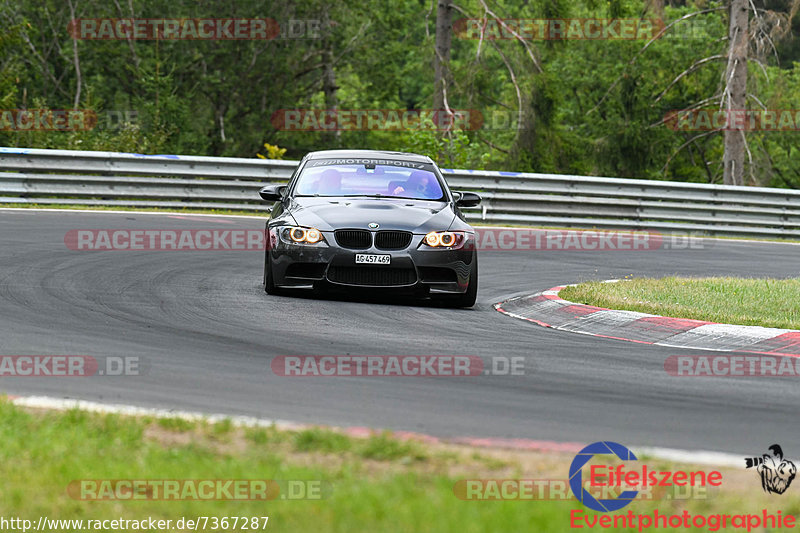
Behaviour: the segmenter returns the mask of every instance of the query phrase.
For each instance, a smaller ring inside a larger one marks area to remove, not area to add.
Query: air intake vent
[[[417,280],[416,272],[412,269],[381,267],[351,267],[331,266],[328,271],[328,279],[332,282],[351,285],[383,287],[410,285],[414,284]]]

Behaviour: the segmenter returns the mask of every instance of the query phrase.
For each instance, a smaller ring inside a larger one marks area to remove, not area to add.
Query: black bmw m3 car
[[[445,299],[454,307],[471,307],[477,301],[478,271],[474,229],[465,220],[459,208],[477,206],[481,199],[476,193],[450,191],[438,167],[430,158],[410,153],[363,150],[314,151],[303,158],[287,185],[271,185],[261,189],[260,194],[265,201],[275,202],[266,229],[267,246],[264,269],[264,286],[267,293],[274,294],[291,287],[321,288],[327,286],[398,289],[412,293]]]

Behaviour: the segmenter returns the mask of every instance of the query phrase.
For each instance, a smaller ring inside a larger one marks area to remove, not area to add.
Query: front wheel
[[[265,252],[264,275],[264,286],[265,292],[271,295],[279,295],[281,291],[274,283],[274,278],[272,272],[272,263],[269,257],[269,251]]]
[[[454,297],[451,301],[451,307],[460,308],[472,307],[476,303],[478,286],[478,273],[477,254],[473,259],[470,274],[468,286],[465,292]]]

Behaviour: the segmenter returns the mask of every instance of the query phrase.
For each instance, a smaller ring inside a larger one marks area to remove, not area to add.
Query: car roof
[[[324,150],[311,152],[306,155],[306,159],[312,160],[334,158],[379,158],[410,161],[424,163],[434,163],[429,157],[411,153],[396,151],[366,150]]]

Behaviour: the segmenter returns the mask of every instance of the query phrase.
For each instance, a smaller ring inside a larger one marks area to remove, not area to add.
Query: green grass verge
[[[273,428],[242,428],[227,422],[213,424],[175,419],[149,419],[71,411],[65,412],[22,409],[0,398],[0,516],[37,520],[39,516],[62,519],[176,519],[203,516],[269,516],[268,531],[355,532],[402,532],[569,531],[569,510],[584,508],[574,501],[464,501],[454,496],[453,485],[460,479],[566,479],[572,455],[494,451],[399,440],[386,433],[358,439],[328,430],[280,431]],[[323,499],[252,501],[86,501],[72,498],[66,490],[71,481],[83,479],[263,479],[320,481],[330,488]],[[634,502],[624,511],[679,513],[686,509],[694,513],[741,513],[780,508],[785,514],[800,514],[800,494],[791,490],[778,502],[762,494],[756,474],[742,469],[723,470],[723,489],[709,489],[706,499],[664,499]],[[690,468],[656,460],[647,463],[660,469]]]
[[[779,328],[800,329],[800,279],[748,279],[724,277],[692,278],[667,277],[659,279],[635,278],[616,283],[587,282],[563,289],[559,295],[565,300],[613,309],[636,311],[659,315],[741,325],[753,325]]]
[[[550,532],[563,519],[558,509],[548,506],[531,513],[531,508],[512,501],[489,505],[462,501],[453,496],[454,479],[443,473],[454,459],[452,454],[432,451],[415,442],[401,441],[382,434],[360,440],[320,428],[288,433],[270,428],[237,428],[226,422],[211,425],[175,419],[152,420],[81,412],[29,412],[4,401],[0,405],[0,479],[0,516],[18,516],[36,521],[38,517],[98,519],[115,518],[140,519],[150,516],[166,519],[203,516],[269,516],[268,531],[449,531],[526,530],[534,513],[536,522]],[[225,501],[85,501],[73,499],[66,490],[71,481],[85,479],[259,479],[319,481],[331,491],[322,500]]]

